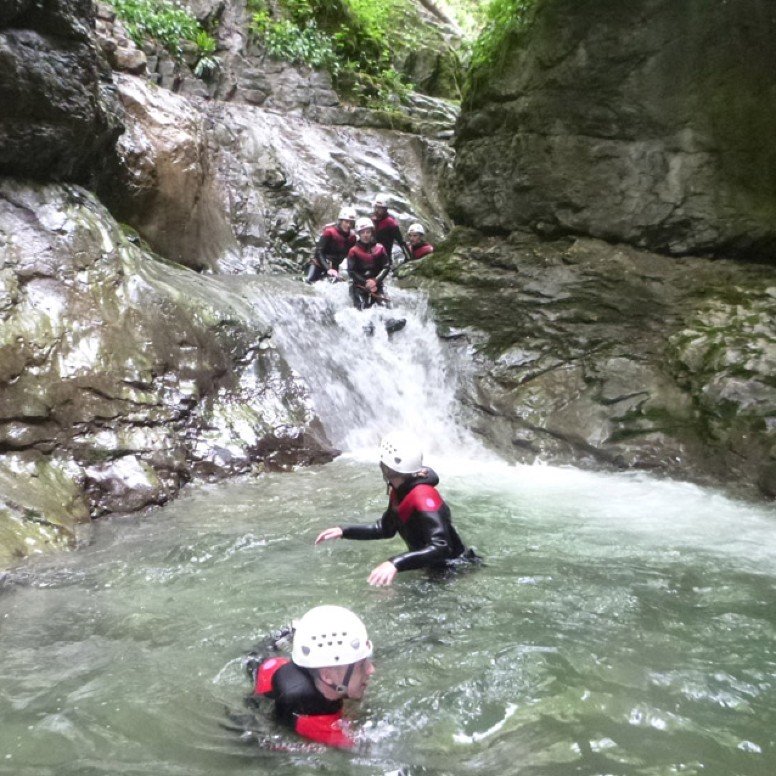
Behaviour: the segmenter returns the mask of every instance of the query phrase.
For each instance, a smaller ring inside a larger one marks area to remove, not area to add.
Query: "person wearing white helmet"
[[[356,743],[343,717],[343,699],[361,699],[375,670],[371,660],[373,649],[364,624],[356,614],[342,606],[324,605],[309,610],[296,624],[293,636],[291,659],[275,656],[261,662],[249,660],[247,664],[253,684],[251,701],[264,697],[273,700],[277,719],[300,735],[310,740],[340,748],[350,748]]]
[[[376,242],[383,245],[388,256],[392,258],[393,246],[395,242],[400,247],[406,260],[410,260],[411,256],[409,249],[403,237],[397,220],[389,214],[388,209],[389,195],[382,193],[375,196],[373,203],[373,214],[372,219],[374,227],[374,238]]]
[[[373,569],[367,580],[370,585],[379,586],[390,585],[400,571],[424,568],[444,567],[456,559],[475,560],[477,556],[465,547],[452,523],[450,510],[436,489],[439,479],[434,471],[424,466],[421,448],[414,438],[401,432],[394,432],[384,437],[380,446],[380,466],[384,479],[389,484],[389,504],[382,517],[374,523],[337,526],[322,531],[315,540],[315,544],[339,538],[362,540],[390,538],[398,533],[407,545],[408,551],[390,558]]]
[[[347,268],[350,281],[350,293],[354,306],[361,310],[369,308],[374,304],[386,304],[383,283],[391,268],[391,260],[382,245],[373,241],[374,231],[372,220],[368,218],[361,218],[356,221],[355,228],[357,240],[347,254]]]
[[[305,281],[309,284],[328,276],[339,280],[339,267],[350,249],[356,243],[356,236],[353,227],[357,217],[355,209],[348,207],[343,207],[339,212],[337,221],[326,225],[322,231],[317,242],[313,258],[310,263]]]
[[[412,223],[407,231],[409,246],[409,250],[412,260],[416,260],[434,252],[434,246],[425,241],[425,228],[419,223]]]

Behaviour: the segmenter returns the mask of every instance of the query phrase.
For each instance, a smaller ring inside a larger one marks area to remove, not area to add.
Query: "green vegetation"
[[[282,0],[271,4],[265,0],[248,0],[252,13],[251,32],[271,56],[293,62],[327,69],[332,75],[338,90],[363,103],[387,108],[405,94],[409,86],[394,68],[392,62],[393,49],[411,46],[409,31],[416,20],[408,0]]]
[[[472,49],[469,80],[469,85],[499,70],[507,50],[507,41],[514,34],[526,28],[532,17],[532,13],[538,0],[492,0],[488,6],[484,26]]]
[[[216,41],[210,33],[203,29],[191,11],[174,0],[107,0],[115,9],[134,42],[140,46],[149,38],[154,39],[178,60],[182,59],[184,46],[187,42],[195,48],[198,58],[194,70],[196,75],[201,77],[210,73],[217,67],[217,60],[212,56],[216,49]]]

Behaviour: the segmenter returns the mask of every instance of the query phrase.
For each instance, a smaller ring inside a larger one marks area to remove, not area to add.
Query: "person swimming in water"
[[[424,568],[440,568],[459,558],[474,560],[477,556],[465,547],[452,523],[450,510],[435,487],[440,479],[429,467],[423,467],[422,450],[413,438],[395,431],[383,439],[380,446],[380,467],[389,490],[389,504],[382,517],[373,523],[338,526],[325,529],[316,537],[315,544],[341,538],[357,540],[367,540],[391,538],[398,532],[407,545],[409,551],[392,557],[373,569],[368,578],[368,584],[375,586],[386,586],[392,583],[400,571]]]
[[[310,609],[298,622],[293,633],[291,658],[275,656],[263,659],[253,652],[244,663],[254,686],[247,701],[256,706],[261,698],[268,698],[274,701],[275,716],[279,722],[307,740],[339,748],[353,748],[356,740],[343,715],[343,700],[348,699],[361,700],[375,670],[371,659],[373,649],[363,622],[351,611],[341,606],[325,605]]]

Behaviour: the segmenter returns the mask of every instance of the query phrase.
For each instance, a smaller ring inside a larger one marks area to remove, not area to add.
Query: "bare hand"
[[[334,539],[338,539],[342,537],[342,529],[339,527],[334,527],[323,530],[318,536],[315,541],[315,546],[325,541]]]
[[[373,569],[368,578],[368,583],[373,586],[388,586],[393,582],[399,572],[391,561],[385,561],[377,567]]]
[[[332,277],[339,278],[339,274],[337,270],[331,267],[328,271],[328,275]]]
[[[366,279],[366,286],[367,290],[371,293],[375,293],[377,290],[377,282],[373,279]]]

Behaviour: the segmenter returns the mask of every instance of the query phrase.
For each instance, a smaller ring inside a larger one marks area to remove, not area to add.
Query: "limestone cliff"
[[[527,23],[510,37],[495,58],[473,74],[456,137],[457,158],[450,199],[456,221],[497,233],[528,227],[546,234],[577,233],[675,254],[745,255],[770,262],[776,243],[776,147],[771,138],[776,119],[776,5],[770,0],[537,0]]]

